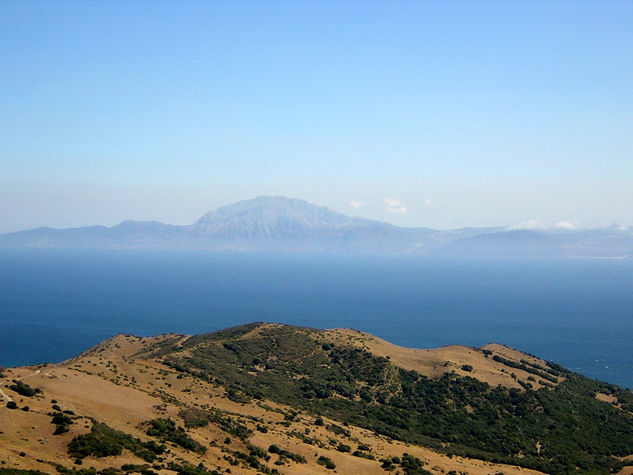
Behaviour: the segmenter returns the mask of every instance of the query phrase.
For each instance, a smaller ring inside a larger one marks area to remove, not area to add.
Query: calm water
[[[560,363],[585,375],[633,388],[633,260],[563,260],[461,259],[409,257],[359,257],[181,252],[73,251],[0,251],[0,365],[8,366],[66,359],[119,332],[147,335],[169,332],[201,333],[251,321],[274,321],[321,328],[350,327],[369,332],[398,344],[415,347],[432,347],[450,344],[480,345],[497,341]]]

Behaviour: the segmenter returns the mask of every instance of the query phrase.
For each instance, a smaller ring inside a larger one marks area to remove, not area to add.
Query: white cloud
[[[519,223],[515,225],[510,226],[508,229],[513,230],[530,230],[539,229],[543,227],[540,222],[536,221],[537,220],[529,219],[531,220],[526,220]]]
[[[559,229],[568,230],[575,230],[576,226],[572,223],[568,221],[560,221],[555,224],[555,228]]]
[[[384,198],[384,201],[389,207],[406,206],[405,203],[395,198]]]
[[[510,230],[550,230],[554,229],[565,230],[574,230],[578,227],[572,223],[568,221],[560,221],[554,224],[549,223],[545,224],[541,223],[536,220],[531,219],[520,222],[507,228]]]
[[[434,206],[435,204],[435,202],[430,199],[426,198],[423,200],[423,204],[426,206]]]
[[[405,203],[395,198],[383,198],[386,205],[386,210],[391,213],[398,214],[407,214],[408,210]]]
[[[358,208],[362,207],[367,206],[367,203],[363,201],[359,201],[353,200],[349,202],[349,205],[354,208]]]
[[[408,213],[408,209],[405,207],[398,207],[396,208],[387,208],[387,212],[388,211],[395,214],[404,214]]]

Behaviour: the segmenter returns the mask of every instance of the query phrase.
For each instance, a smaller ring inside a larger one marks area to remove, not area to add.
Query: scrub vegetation
[[[160,356],[171,368],[227,387],[230,399],[269,399],[312,414],[326,416],[344,423],[354,424],[398,440],[427,446],[446,453],[512,464],[553,473],[565,473],[576,469],[584,473],[612,471],[623,465],[615,456],[625,456],[633,452],[633,394],[608,384],[590,380],[552,363],[542,367],[524,360],[517,362],[493,354],[492,359],[509,367],[523,370],[552,384],[534,391],[529,383],[522,383],[523,389],[495,387],[471,377],[448,373],[434,379],[396,366],[387,359],[355,347],[319,342],[319,331],[287,326],[259,326],[251,324],[189,339],[178,347],[169,342],[152,350],[151,356]],[[619,408],[595,399],[597,392],[611,395],[617,399]],[[194,418],[188,422],[193,426],[200,423]]]

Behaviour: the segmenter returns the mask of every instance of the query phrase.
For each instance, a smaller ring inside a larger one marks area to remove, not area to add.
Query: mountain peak
[[[323,207],[319,206],[300,199],[290,198],[283,196],[260,196],[252,199],[240,201],[232,204],[226,205],[211,211],[202,216],[196,223],[207,222],[214,219],[218,216],[225,216],[237,214],[266,212],[270,213],[291,212],[300,213],[313,212],[316,210],[326,210],[333,214],[338,214]]]
[[[203,215],[193,226],[198,232],[202,231],[206,234],[212,234],[216,236],[228,236],[251,239],[290,238],[309,237],[323,232],[344,230],[369,221],[358,218],[352,218],[306,201],[282,196],[262,196],[222,207]]]

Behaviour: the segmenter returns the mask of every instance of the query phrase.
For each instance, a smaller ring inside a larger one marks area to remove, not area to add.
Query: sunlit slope
[[[121,334],[62,364],[4,370],[0,396],[0,466],[39,470],[45,473],[86,469],[116,473],[147,470],[162,473],[268,473],[391,473],[507,473],[606,473],[623,468],[621,459],[633,453],[633,397],[632,393],[576,375],[556,365],[497,344],[479,349],[455,346],[429,350],[406,349],[354,330],[318,330],[270,324],[252,324],[198,336],[166,335],[147,339]]]

